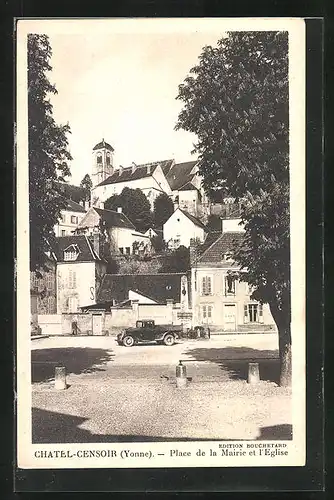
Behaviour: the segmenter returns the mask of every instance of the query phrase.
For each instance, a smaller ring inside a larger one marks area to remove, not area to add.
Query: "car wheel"
[[[134,345],[134,338],[132,336],[128,335],[124,337],[123,341],[123,345],[127,347],[130,347]]]
[[[174,336],[171,334],[166,334],[163,341],[165,345],[170,346],[172,346],[174,343]]]

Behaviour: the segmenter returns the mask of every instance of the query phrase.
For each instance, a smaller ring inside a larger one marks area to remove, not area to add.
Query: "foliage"
[[[107,260],[107,264],[106,273],[109,274],[116,274],[118,273],[120,268],[119,264],[115,259],[110,256],[104,258]]]
[[[54,225],[58,222],[61,210],[65,207],[65,200],[57,188],[60,181],[65,181],[66,177],[70,176],[70,171],[68,163],[72,158],[68,150],[68,143],[67,134],[71,132],[69,125],[57,125],[53,117],[53,109],[49,96],[57,93],[56,87],[50,83],[46,73],[52,70],[50,63],[52,51],[47,35],[28,34],[28,136],[29,158],[29,208],[30,230],[30,266],[32,271],[44,265],[46,258],[45,252],[49,250],[54,238]]]
[[[115,210],[119,207],[121,207],[123,212],[130,220],[134,225],[138,231],[145,231],[151,227],[152,223],[152,214],[150,208],[150,204],[143,192],[139,188],[135,189],[131,189],[125,186],[120,195],[115,195],[106,200],[104,206],[106,209]]]
[[[173,251],[170,255],[166,256],[165,261],[161,268],[160,267],[159,273],[172,273],[185,272],[190,269],[190,253],[189,249],[181,245],[180,247]]]
[[[212,214],[210,214],[206,226],[209,231],[221,231],[222,227],[222,223],[221,219],[218,215]]]
[[[279,331],[281,366],[281,385],[288,385],[291,381],[290,290],[289,219],[289,134],[288,111],[288,34],[284,32],[233,32],[218,41],[217,47],[205,46],[200,56],[198,65],[190,70],[191,74],[179,88],[178,99],[184,102],[176,127],[195,133],[198,138],[195,150],[199,158],[199,171],[203,178],[203,184],[208,193],[221,190],[238,201],[242,197],[241,216],[245,225],[245,241],[243,246],[235,249],[235,257],[245,272],[243,276],[255,289],[253,297],[269,304]]]
[[[154,201],[154,205],[153,216],[155,227],[162,228],[163,224],[167,221],[174,211],[174,205],[170,197],[165,193],[161,193]]]
[[[166,247],[165,241],[164,241],[162,236],[160,235],[156,235],[158,236],[153,236],[151,239],[151,243],[154,250],[159,253],[165,251]]]
[[[85,195],[85,201],[90,201],[91,190],[92,188],[92,181],[89,175],[90,174],[86,174],[80,183],[80,187],[84,189]]]

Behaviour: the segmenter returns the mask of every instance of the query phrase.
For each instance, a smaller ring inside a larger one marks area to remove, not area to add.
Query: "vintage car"
[[[126,329],[117,335],[116,342],[120,345],[130,347],[137,343],[154,342],[165,345],[172,346],[179,337],[180,327],[172,325],[155,325],[154,320],[138,320],[136,323],[136,327]]]

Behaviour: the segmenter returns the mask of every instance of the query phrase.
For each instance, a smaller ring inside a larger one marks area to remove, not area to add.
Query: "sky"
[[[52,70],[49,74],[49,79],[57,88],[58,94],[51,99],[55,121],[60,124],[69,123],[71,130],[69,137],[69,148],[73,157],[70,183],[79,184],[86,173],[91,174],[92,160],[92,147],[103,139],[114,147],[114,166],[129,166],[133,161],[137,164],[174,158],[176,162],[189,161],[196,158],[191,154],[196,137],[189,132],[173,130],[183,103],[176,100],[178,85],[182,83],[190,70],[197,62],[204,45],[215,45],[223,34],[221,30],[212,32],[205,31],[161,33],[157,30],[150,33],[90,33],[88,29],[86,33],[68,34],[50,33],[49,37],[53,52],[51,60]]]

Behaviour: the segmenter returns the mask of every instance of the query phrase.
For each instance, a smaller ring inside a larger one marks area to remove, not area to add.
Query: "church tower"
[[[108,177],[113,174],[113,155],[114,151],[113,147],[102,139],[102,141],[94,146],[93,151],[92,179],[93,188],[103,181]]]

